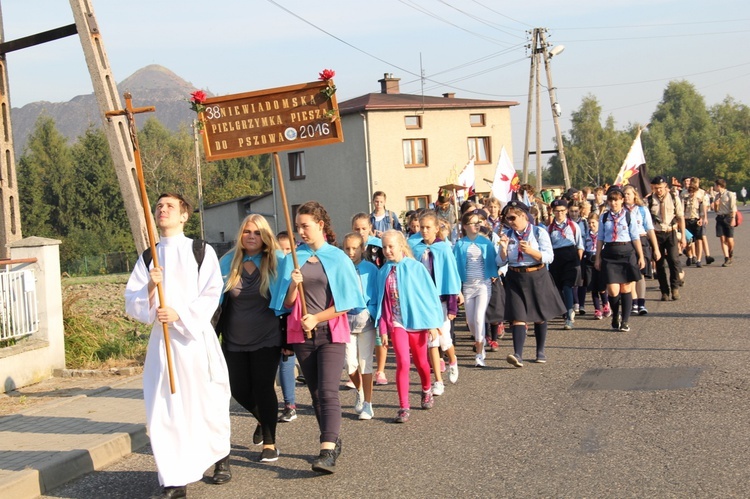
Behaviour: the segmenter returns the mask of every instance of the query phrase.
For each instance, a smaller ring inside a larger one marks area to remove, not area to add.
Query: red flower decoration
[[[319,73],[319,80],[326,81],[331,80],[335,75],[335,71],[331,69],[324,69],[323,71]]]
[[[190,94],[191,96],[191,101],[196,104],[203,104],[207,97],[204,91],[200,90],[197,90]]]

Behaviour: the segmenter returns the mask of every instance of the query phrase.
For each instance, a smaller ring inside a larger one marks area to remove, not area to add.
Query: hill
[[[160,65],[149,65],[137,71],[118,84],[118,92],[122,101],[122,95],[127,91],[132,93],[134,106],[156,106],[156,112],[137,115],[139,127],[148,117],[155,117],[170,130],[177,130],[182,126],[189,126],[195,116],[186,100],[197,87],[181,78],[170,70]],[[11,116],[15,151],[17,158],[21,155],[29,135],[33,131],[37,118],[43,113],[53,118],[59,131],[72,142],[90,126],[101,127],[100,113],[96,103],[95,94],[90,94],[77,96],[67,102],[57,103],[42,101],[30,103],[20,108],[11,108]]]

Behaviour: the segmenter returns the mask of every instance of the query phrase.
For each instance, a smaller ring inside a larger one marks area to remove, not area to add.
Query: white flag
[[[510,158],[503,145],[501,151],[496,170],[491,191],[493,196],[499,200],[503,205],[510,201],[513,192],[517,191],[520,181]]]
[[[462,185],[467,189],[463,190],[457,191],[457,195],[459,199],[464,200],[471,196],[475,193],[475,169],[474,158],[473,155],[471,159],[466,165],[461,173],[458,177],[458,184]]]

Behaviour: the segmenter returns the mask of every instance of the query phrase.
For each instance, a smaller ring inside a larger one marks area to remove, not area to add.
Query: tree
[[[600,185],[613,182],[626,155],[631,141],[627,133],[615,130],[615,123],[612,115],[608,116],[603,127],[601,120],[601,107],[595,97],[589,94],[583,98],[581,105],[571,116],[572,126],[568,135],[563,135],[563,142],[571,185],[577,186],[592,185]],[[562,184],[564,179],[559,155],[554,155],[549,162],[549,167],[546,171],[546,182],[550,184]]]
[[[704,148],[704,167],[701,171],[702,177],[712,181],[716,178],[725,178],[731,190],[738,190],[750,181],[750,107],[737,102],[729,96],[723,102],[712,107],[709,113],[714,124],[713,133]]]
[[[18,181],[22,227],[25,234],[50,237],[55,237],[66,233],[71,221],[67,216],[70,200],[69,192],[72,178],[72,160],[70,149],[64,136],[59,133],[52,118],[42,114],[37,120],[34,130],[30,136],[22,157],[19,162]]]
[[[707,142],[713,134],[713,126],[703,96],[699,94],[692,84],[684,80],[669,82],[661,100],[652,116],[649,131],[643,138],[644,152],[649,162],[649,171],[653,174],[657,173],[679,177],[690,175],[697,175],[704,165],[703,152]]]

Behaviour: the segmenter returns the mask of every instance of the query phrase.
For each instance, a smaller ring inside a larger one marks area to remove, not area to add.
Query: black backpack
[[[193,244],[192,246],[194,257],[198,266],[199,272],[205,256],[206,241],[201,239],[193,239]],[[153,260],[151,249],[150,247],[145,249],[141,256],[147,269],[149,268]],[[211,319],[211,325],[216,330],[221,317],[221,305],[218,306]]]

